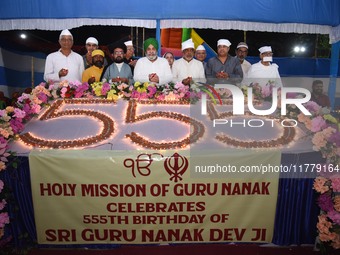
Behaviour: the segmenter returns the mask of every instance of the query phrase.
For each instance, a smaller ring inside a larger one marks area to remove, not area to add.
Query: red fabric
[[[27,255],[131,255],[129,254],[138,255],[181,255],[240,255],[298,255],[315,255],[320,253],[313,251],[313,247],[309,246],[273,247],[265,247],[254,244],[201,244],[183,245],[177,244],[179,245],[163,245],[159,246],[155,245],[147,246],[122,246],[119,248],[107,250],[100,250],[78,249],[69,250],[65,249],[39,249],[31,250]],[[333,254],[339,254],[339,251],[332,253]]]

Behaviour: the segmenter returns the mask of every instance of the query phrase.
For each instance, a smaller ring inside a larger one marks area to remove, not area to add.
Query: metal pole
[[[31,60],[31,85],[32,89],[35,87],[34,82],[34,58],[32,55]]]

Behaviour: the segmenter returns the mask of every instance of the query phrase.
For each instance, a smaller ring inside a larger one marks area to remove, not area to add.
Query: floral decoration
[[[221,99],[231,99],[231,93],[227,90],[215,90],[207,84],[197,84],[185,85],[181,83],[169,83],[160,87],[148,82],[142,83],[138,81],[131,85],[123,83],[117,83],[97,82],[90,85],[86,83],[62,81],[58,85],[51,82],[41,83],[33,89],[31,94],[22,94],[18,99],[16,106],[10,106],[0,112],[0,171],[5,170],[11,163],[15,168],[15,162],[11,158],[14,154],[8,150],[8,142],[15,138],[23,129],[25,122],[40,112],[42,108],[52,100],[57,99],[90,98],[99,97],[115,101],[119,99],[149,100],[164,101],[171,101],[187,99],[193,103],[200,99],[203,93],[207,93],[215,104],[217,99],[221,103]],[[303,124],[312,136],[313,149],[320,152],[327,161],[327,170],[339,168],[340,156],[340,143],[339,120],[333,117],[328,110],[319,106],[313,102],[309,102],[304,105],[311,112],[312,116],[301,114],[296,108],[288,106],[287,116],[296,119]],[[320,240],[323,244],[328,244],[335,249],[340,248],[340,177],[333,173],[338,171],[321,172],[314,182],[314,189],[320,194],[317,202],[321,209],[317,226]],[[274,83],[269,81],[264,87],[252,83],[254,100],[264,101],[271,100]],[[5,226],[10,223],[9,217],[6,211],[6,200],[3,195],[4,183],[0,179],[0,240],[4,233]],[[247,97],[248,87],[242,86],[243,93]],[[280,99],[280,89],[277,95]]]

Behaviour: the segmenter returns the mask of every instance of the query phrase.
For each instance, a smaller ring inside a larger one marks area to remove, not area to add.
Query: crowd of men
[[[165,84],[171,82],[181,82],[186,85],[196,82],[214,84],[228,83],[229,84],[254,86],[253,85],[257,84],[264,87],[269,81],[274,86],[281,87],[282,84],[277,65],[273,61],[273,52],[271,46],[264,46],[259,49],[260,62],[251,65],[246,59],[248,52],[248,46],[245,42],[241,42],[236,46],[235,57],[229,54],[231,43],[228,39],[221,39],[217,41],[217,55],[207,60],[207,54],[203,45],[199,45],[196,49],[192,39],[182,42],[181,48],[182,52],[182,57],[175,60],[174,55],[169,52],[165,53],[162,57],[158,56],[159,44],[155,38],[150,38],[144,41],[143,45],[145,56],[138,59],[134,59],[134,49],[132,41],[118,42],[109,45],[111,65],[107,63],[105,53],[97,47],[99,44],[97,39],[93,37],[89,37],[86,41],[86,46],[87,52],[83,57],[72,50],[73,42],[73,37],[68,29],[61,31],[59,38],[60,49],[56,52],[52,53],[47,56],[45,68],[44,79],[47,81],[59,82],[63,80],[73,81],[78,80],[90,83],[104,81],[115,83],[122,82],[131,84],[135,81],[144,82],[152,82],[158,85]]]

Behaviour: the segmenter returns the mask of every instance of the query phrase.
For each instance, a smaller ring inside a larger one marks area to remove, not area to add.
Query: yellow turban
[[[100,56],[105,57],[105,55],[103,51],[98,49],[97,49],[92,52],[92,57],[94,57],[96,55],[102,55]]]

